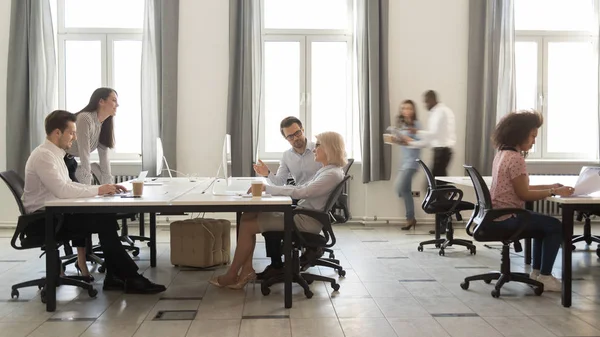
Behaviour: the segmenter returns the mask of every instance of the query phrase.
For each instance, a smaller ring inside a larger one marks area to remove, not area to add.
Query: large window
[[[547,159],[569,159],[594,160],[598,158],[598,134],[599,127],[598,112],[598,28],[597,24],[598,0],[516,0],[515,8],[516,50],[515,49],[517,109],[535,109],[543,113],[545,120],[530,158]]]
[[[73,112],[79,111],[87,104],[92,93],[98,87],[107,86],[115,89],[118,93],[119,106],[115,120],[115,136],[116,144],[112,159],[139,159],[141,152],[141,71],[142,34],[144,9],[144,0],[54,0],[57,36],[58,84],[58,102],[60,108]]]
[[[335,131],[343,135],[346,143],[348,155],[356,155],[353,151],[358,125],[352,104],[352,0],[262,0],[262,40],[263,54],[262,99],[261,104],[259,146],[261,158],[279,159],[283,151],[289,149],[290,145],[279,133],[279,123],[285,116],[296,116],[303,121],[307,138],[313,139],[316,134],[326,131]]]

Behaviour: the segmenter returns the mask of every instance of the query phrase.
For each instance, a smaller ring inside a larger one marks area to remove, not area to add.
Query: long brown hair
[[[98,110],[100,100],[107,100],[111,93],[118,95],[114,89],[106,87],[102,87],[97,89],[93,92],[91,96],[88,104],[75,115],[77,115],[82,112],[94,112]],[[99,137],[99,143],[107,147],[112,149],[115,145],[113,116],[109,116],[102,124],[102,125]]]
[[[400,109],[398,113],[396,123],[397,123],[397,127],[402,127],[406,125],[408,125],[406,120],[402,113],[402,106],[406,104],[410,104],[412,106],[413,110],[413,114],[412,125],[414,126],[415,122],[418,120],[417,113],[417,109],[415,104],[412,100],[408,99],[403,101],[400,106]]]

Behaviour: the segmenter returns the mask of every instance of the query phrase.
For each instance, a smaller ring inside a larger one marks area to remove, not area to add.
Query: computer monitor
[[[164,153],[161,138],[159,137],[157,138],[156,149],[156,173],[157,177],[162,175],[163,167],[163,160],[165,164],[170,177],[172,178],[171,170],[170,169],[167,161],[165,157],[164,158]]]
[[[224,140],[223,144],[222,161],[221,165],[223,172],[223,176],[226,180],[227,179],[231,177],[231,138],[230,134],[226,134]]]

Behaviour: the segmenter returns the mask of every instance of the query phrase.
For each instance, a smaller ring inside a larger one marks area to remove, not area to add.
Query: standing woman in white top
[[[109,88],[103,87],[95,90],[86,106],[76,114],[76,128],[77,138],[68,150],[65,159],[72,180],[87,185],[91,185],[93,179],[90,160],[90,155],[94,150],[98,151],[101,174],[98,178],[101,184],[108,184],[113,183],[107,149],[114,148],[114,127],[113,118],[116,114],[118,104],[116,90]],[[77,247],[78,261],[79,268],[84,276],[90,276],[86,263],[85,240],[73,240],[73,246]],[[80,165],[75,161],[74,157],[79,157]]]

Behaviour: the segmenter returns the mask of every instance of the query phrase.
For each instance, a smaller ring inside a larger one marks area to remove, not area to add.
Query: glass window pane
[[[266,29],[348,29],[348,0],[264,0],[264,24]]]
[[[537,109],[538,89],[538,42],[516,42],[515,47],[515,63],[516,85],[516,102],[518,110],[529,109]],[[500,113],[508,113],[508,111]]]
[[[266,41],[264,51],[264,73],[265,93],[264,92],[265,147],[264,152],[282,152],[289,148],[289,143],[283,138],[279,132],[279,126],[282,119],[288,116],[293,116],[300,117],[300,42],[290,42]]]
[[[522,30],[579,31],[592,31],[596,33],[594,13],[594,0],[516,0],[514,5],[515,21],[515,30]]]
[[[586,157],[595,158],[598,146],[598,73],[596,47],[592,42],[549,42],[548,47],[548,68],[547,119],[547,152],[564,153],[584,153]]]
[[[143,27],[144,7],[145,0],[65,0],[65,15],[64,19],[66,28],[119,28],[140,29]]]
[[[349,116],[351,116],[349,107],[348,86],[350,82],[347,63],[348,49],[347,42],[334,41],[336,42],[311,42],[311,132],[313,136],[322,132],[329,131],[334,131],[340,133],[346,140],[349,135],[346,122]],[[346,148],[347,152],[351,154],[351,148]],[[351,142],[346,141],[347,145],[351,145]]]
[[[65,110],[72,112],[78,112],[88,104],[90,96],[95,89],[102,86],[102,60],[101,56],[102,48],[102,41],[80,41],[72,40],[70,41],[65,41],[65,58],[64,62],[65,66]]]
[[[118,93],[118,101],[119,105],[115,119],[115,152],[124,153],[141,153],[141,61],[142,45],[141,41],[115,41],[113,44],[113,78],[114,88]]]

